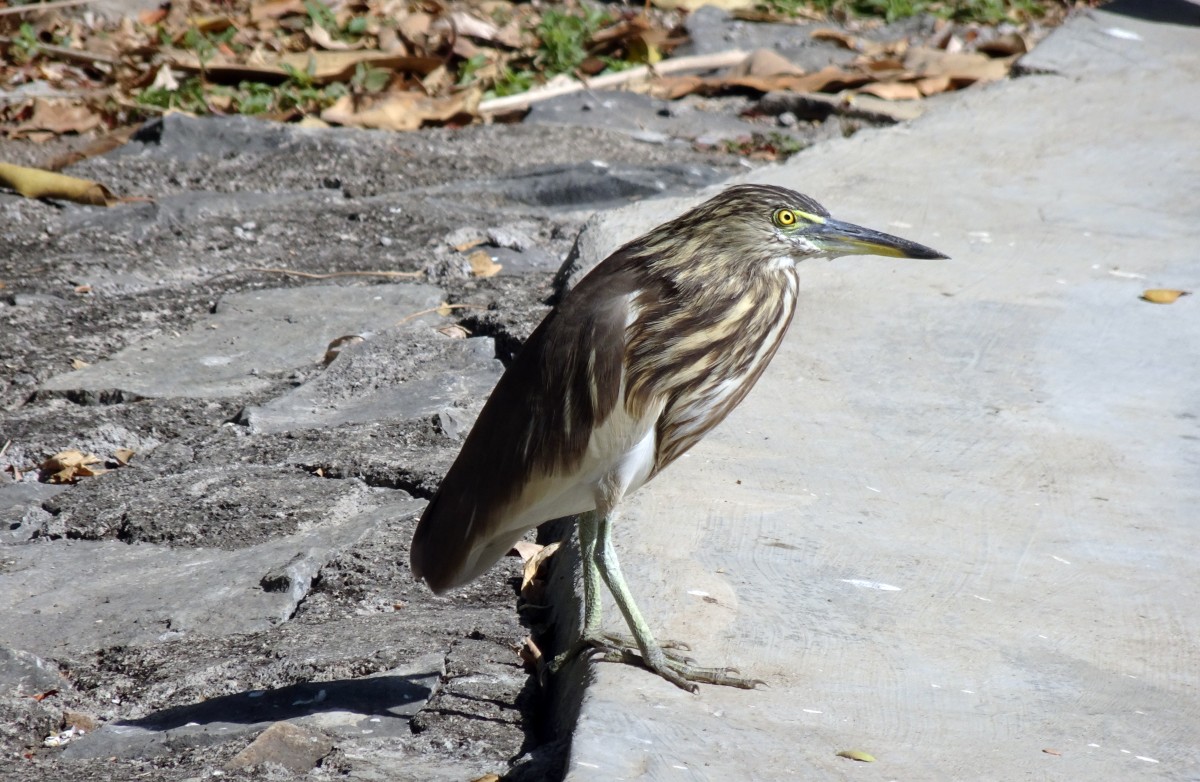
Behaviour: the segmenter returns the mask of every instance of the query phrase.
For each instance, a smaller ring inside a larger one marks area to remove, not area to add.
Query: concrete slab
[[[42,391],[69,392],[105,396],[115,391],[126,397],[225,398],[267,389],[273,382],[271,374],[318,365],[331,341],[339,337],[387,328],[405,316],[437,307],[446,295],[438,288],[423,283],[366,287],[318,286],[239,293],[222,297],[211,318],[180,334],[164,334],[118,352],[111,359],[48,379],[41,387]]]
[[[239,550],[183,549],[151,544],[130,544],[114,541],[55,541],[7,548],[0,580],[0,609],[22,620],[5,634],[4,644],[47,658],[61,658],[119,645],[148,644],[193,634],[215,635],[256,632],[288,620],[308,593],[314,577],[333,556],[380,528],[389,519],[419,511],[421,500],[381,498],[377,506],[361,507],[349,516]],[[142,583],[155,584],[153,592],[137,591]]]
[[[1200,484],[1200,296],[1163,307],[1138,300],[1143,288],[1200,288],[1200,146],[1200,29],[1101,11],[1076,18],[1044,44],[1055,71],[973,91],[904,128],[855,135],[752,178],[804,190],[842,218],[902,234],[952,255],[942,263],[849,258],[801,270],[802,300],[791,333],[757,388],[718,430],[635,498],[619,525],[617,545],[635,595],[661,637],[689,641],[700,664],[733,665],[770,685],[753,693],[705,686],[693,697],[633,667],[597,664],[583,704],[570,760],[568,780],[890,779],[1200,779],[1200,616],[1197,612]],[[645,203],[592,227],[592,249],[600,253],[686,207],[687,203]],[[836,756],[851,748],[876,756],[870,765]]]

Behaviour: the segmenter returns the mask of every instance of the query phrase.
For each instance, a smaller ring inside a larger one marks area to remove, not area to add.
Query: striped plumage
[[[916,257],[943,257],[911,242],[834,221],[816,201],[782,187],[736,186],[619,249],[590,272],[539,325],[497,385],[418,526],[411,548],[412,570],[437,593],[468,582],[493,565],[525,532],[546,520],[594,511],[605,523],[619,502],[689,449],[745,397],[775,353],[794,314],[798,284],[797,263],[807,258],[870,252]],[[641,647],[645,638],[632,626]]]

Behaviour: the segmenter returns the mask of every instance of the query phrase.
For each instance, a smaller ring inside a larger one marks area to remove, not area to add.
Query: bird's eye
[[[781,227],[789,227],[794,225],[797,219],[795,214],[792,210],[786,209],[778,209],[774,215],[774,222]]]

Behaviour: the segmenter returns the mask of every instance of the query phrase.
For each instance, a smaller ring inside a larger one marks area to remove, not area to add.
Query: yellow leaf
[[[1148,302],[1159,304],[1171,304],[1183,296],[1191,295],[1189,291],[1178,290],[1174,289],[1150,289],[1143,292],[1140,298]]]
[[[118,201],[112,192],[99,183],[42,170],[4,163],[0,163],[0,183],[9,187],[21,195],[30,198],[56,198],[86,204],[100,206],[108,206]]]
[[[502,269],[502,265],[495,262],[490,254],[485,250],[476,250],[467,256],[473,274],[478,277],[490,277],[495,275]]]
[[[875,757],[861,750],[844,750],[838,752],[836,756],[862,762],[876,762]]]

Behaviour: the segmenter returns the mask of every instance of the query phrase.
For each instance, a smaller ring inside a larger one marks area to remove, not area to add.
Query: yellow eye
[[[778,209],[774,215],[774,220],[776,224],[782,227],[789,227],[794,225],[797,219],[795,213],[788,209]]]

